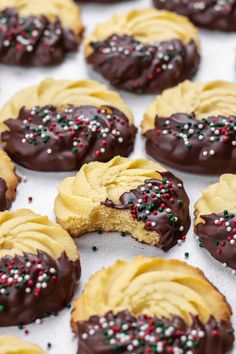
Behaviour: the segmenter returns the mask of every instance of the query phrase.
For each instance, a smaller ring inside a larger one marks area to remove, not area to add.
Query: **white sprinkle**
[[[201,338],[205,337],[205,332],[203,331],[199,331],[198,334],[199,337]]]

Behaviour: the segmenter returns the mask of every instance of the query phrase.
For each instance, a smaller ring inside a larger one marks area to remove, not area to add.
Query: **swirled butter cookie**
[[[146,138],[146,150],[149,155],[161,162],[176,168],[190,172],[210,174],[219,174],[227,172],[236,172],[236,84],[222,81],[216,81],[208,83],[194,83],[187,81],[171,89],[164,91],[162,95],[156,98],[154,102],[149,106],[145,114],[142,124],[142,129],[143,133]]]
[[[13,212],[6,211],[0,214],[0,322],[0,326],[22,325],[56,312],[64,308],[69,302],[75,290],[77,282],[80,276],[80,261],[77,249],[73,241],[67,232],[59,225],[50,221],[47,217],[38,215],[27,209],[21,209]]]
[[[213,257],[224,264],[224,266],[228,266],[234,270],[233,273],[235,273],[236,267],[236,174],[225,174],[220,177],[219,182],[208,187],[203,191],[202,195],[196,203],[195,206],[195,231],[197,235],[201,246],[208,250]]]
[[[20,181],[20,179],[16,174],[14,165],[10,159],[4,151],[0,150],[0,211],[3,211],[10,208],[11,205],[15,198],[16,194],[16,190],[18,185]]]
[[[40,347],[34,344],[24,341],[20,339],[16,336],[8,335],[4,335],[6,336],[0,336],[0,354],[44,354],[43,350],[40,349]]]
[[[139,353],[188,354],[222,354],[231,349],[234,338],[230,320],[231,310],[225,298],[205,277],[202,271],[178,260],[141,257],[134,257],[131,261],[118,260],[110,267],[100,270],[91,277],[86,285],[82,294],[75,302],[72,312],[72,326],[79,338],[79,347],[78,354],[113,353],[135,354]]]
[[[96,26],[94,31],[85,41],[85,52],[87,61],[113,85],[125,90],[137,93],[158,93],[167,88],[173,86],[182,81],[188,78],[192,78],[198,68],[200,56],[199,53],[199,40],[197,32],[195,28],[186,18],[167,11],[160,11],[148,8],[113,15],[111,19],[106,22]]]
[[[67,53],[76,51],[79,45],[83,31],[83,27],[80,21],[80,11],[78,6],[71,0],[0,0],[0,63],[11,65],[30,66],[47,66],[61,63]]]
[[[139,241],[159,247],[166,251],[184,239],[190,225],[189,212],[189,200],[182,183],[182,181],[159,165],[147,160],[130,160],[118,156],[106,163],[94,162],[84,165],[75,177],[67,178],[59,185],[59,192],[55,204],[55,212],[58,222],[74,237],[97,230],[128,232]]]
[[[214,30],[231,31],[236,31],[236,0],[153,0],[155,5],[159,9],[163,9],[176,12],[180,14],[188,17],[192,22],[198,26]]]
[[[107,161],[117,155],[128,156],[133,149],[136,130],[133,124],[133,115],[125,103],[117,93],[108,90],[106,86],[94,81],[72,81],[47,79],[43,81],[38,85],[26,89],[18,93],[0,109],[0,131],[2,131],[1,139],[5,150],[15,162],[29,169],[43,171],[62,171],[77,170],[85,163],[96,160],[101,161]]]

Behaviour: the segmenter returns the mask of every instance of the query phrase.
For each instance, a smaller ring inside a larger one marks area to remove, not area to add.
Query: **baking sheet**
[[[189,252],[189,263],[202,269],[210,280],[225,294],[235,313],[233,320],[236,329],[236,275],[232,275],[230,270],[225,268],[211,257],[206,251],[200,249],[191,229],[188,234],[187,241],[181,246],[177,246],[166,254],[156,248],[138,243],[130,237],[121,237],[119,233],[104,233],[100,235],[96,233],[85,235],[76,241],[81,255],[82,277],[75,296],[78,296],[89,276],[102,267],[110,265],[118,258],[130,259],[134,256],[139,255],[158,257],[185,259],[184,253]],[[17,91],[32,84],[36,84],[46,77],[70,79],[96,79],[105,82],[100,76],[95,74],[86,66],[83,57],[82,48],[79,53],[68,57],[62,65],[48,69],[26,69],[9,67],[0,65],[0,101],[1,105]],[[77,347],[77,342],[70,330],[70,310],[66,309],[57,315],[43,320],[42,324],[38,325],[34,324],[26,326],[21,330],[16,327],[8,328],[0,328],[0,334],[16,334],[27,340],[37,343],[47,352],[53,354],[75,354]],[[236,34],[227,34],[215,32],[209,32],[200,30],[200,34],[202,41],[202,60],[200,69],[195,80],[205,81],[219,79],[235,81],[235,68],[234,63],[236,40]],[[27,181],[19,185],[17,197],[12,207],[13,210],[20,208],[31,208],[33,211],[47,215],[54,221],[53,206],[59,182],[67,176],[75,173],[49,173],[31,172],[20,167],[17,167],[18,174],[26,177]],[[107,19],[113,12],[131,9],[135,7],[145,7],[151,5],[151,0],[132,0],[126,3],[108,6],[90,5],[81,6],[83,22],[86,26],[87,33],[93,29],[94,25]],[[171,169],[179,177],[183,180],[187,191],[191,199],[191,216],[193,212],[193,205],[200,195],[203,188],[217,181],[218,177],[203,177],[179,172]],[[137,96],[123,92],[119,92],[134,111],[136,125],[139,126],[147,106],[155,97],[151,95]],[[144,148],[144,141],[139,131],[136,141],[136,146],[131,158],[145,157]],[[97,252],[91,251],[94,244],[98,248]],[[28,196],[32,196],[33,200],[30,205],[28,201]],[[48,343],[52,344],[51,348],[47,349]],[[236,347],[230,354],[236,353]]]

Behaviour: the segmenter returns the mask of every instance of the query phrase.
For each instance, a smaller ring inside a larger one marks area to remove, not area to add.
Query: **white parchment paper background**
[[[184,259],[184,253],[189,252],[189,263],[202,268],[209,279],[225,294],[233,309],[234,313],[233,321],[236,329],[236,276],[233,276],[229,270],[225,269],[198,246],[191,229],[188,234],[187,241],[180,247],[176,247],[166,254],[155,248],[143,245],[128,237],[123,238],[117,233],[92,234],[86,235],[76,241],[81,255],[82,271],[82,277],[76,295],[78,295],[89,276],[101,267],[110,265],[118,258],[130,259],[136,255]],[[102,78],[91,71],[86,65],[83,58],[82,47],[78,54],[72,55],[61,65],[50,69],[25,69],[9,67],[0,65],[0,104],[2,104],[20,89],[39,82],[46,77],[73,79],[97,79],[104,82]],[[236,42],[236,34],[215,33],[200,30],[200,34],[202,41],[202,62],[196,80],[205,81],[219,79],[235,81],[235,69],[234,62]],[[51,343],[52,347],[48,352],[52,354],[76,354],[77,342],[70,330],[70,310],[66,309],[56,316],[45,319],[41,325],[32,324],[24,328],[30,332],[26,336],[23,331],[16,328],[0,328],[0,334],[15,334],[39,344],[47,352],[47,343]],[[16,200],[11,209],[30,207],[33,211],[48,215],[54,221],[53,208],[54,200],[57,193],[57,186],[64,177],[75,173],[40,173],[28,171],[17,166],[18,173],[27,177],[27,182],[20,184]],[[131,9],[135,7],[144,7],[151,4],[151,0],[132,0],[126,3],[108,6],[90,5],[82,5],[82,17],[88,34],[96,24],[110,17],[113,12]],[[193,212],[193,204],[200,195],[202,189],[208,185],[217,181],[217,177],[202,177],[171,170],[184,180],[186,189],[191,199],[191,216]],[[155,98],[151,95],[137,96],[123,92],[119,92],[134,111],[136,125],[139,126],[144,112],[148,104]],[[139,133],[137,137],[135,151],[130,157],[134,158],[145,157],[144,148],[144,140]],[[92,252],[92,245],[97,245],[98,252]],[[34,201],[28,204],[28,196],[32,196]],[[236,353],[236,346],[235,348],[232,353]]]

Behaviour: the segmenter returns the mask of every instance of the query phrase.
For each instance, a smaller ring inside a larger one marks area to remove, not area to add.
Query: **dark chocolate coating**
[[[156,116],[155,121],[155,127],[144,134],[146,138],[146,152],[155,159],[172,167],[189,172],[206,174],[236,173],[236,116],[224,117],[225,116],[210,117],[206,119],[196,120],[194,113],[190,115],[183,113],[177,113],[167,118],[163,118]]]
[[[0,261],[0,326],[10,326],[27,324],[39,318],[45,317],[62,309],[68,305],[74,293],[78,281],[80,277],[80,260],[72,261],[63,252],[59,259],[55,260],[43,251],[38,251],[37,255],[26,253],[22,256],[5,256]],[[51,272],[53,268],[56,272]]]
[[[88,63],[92,65],[94,69],[103,75],[112,85],[134,93],[160,93],[165,89],[174,86],[180,82],[193,77],[197,70],[199,65],[200,57],[195,43],[191,41],[186,45],[178,39],[162,42],[155,45],[144,44],[138,41],[131,36],[125,35],[121,36],[114,34],[105,40],[100,42],[92,42],[91,45],[94,51],[87,58]]]
[[[92,316],[86,321],[79,321],[77,324],[77,334],[79,338],[79,345],[77,354],[111,354],[118,353],[123,354],[138,353],[142,354],[151,353],[160,353],[164,354],[177,353],[188,354],[186,353],[199,354],[223,354],[229,351],[232,347],[234,339],[233,330],[230,323],[216,320],[213,316],[209,318],[208,323],[203,323],[198,317],[194,316],[192,325],[187,325],[179,316],[173,316],[172,319],[151,317],[143,315],[136,317],[132,315],[129,311],[122,311],[115,315],[113,312],[109,312],[103,317],[96,315]]]
[[[14,8],[11,8],[0,11],[0,63],[9,65],[30,66],[48,66],[61,63],[64,59],[66,53],[77,51],[81,39],[71,30],[63,27],[59,18],[53,23],[45,16],[37,17],[33,16],[25,17],[20,17],[16,10]]]
[[[3,211],[10,208],[11,204],[11,203],[7,198],[7,194],[6,196],[7,190],[7,186],[6,181],[2,178],[0,176],[0,211]]]
[[[227,266],[231,268],[236,270],[236,212],[225,211],[221,213],[215,213],[207,215],[200,215],[204,222],[197,224],[195,228],[195,232],[199,237],[200,246],[208,250],[213,257]]]
[[[155,6],[159,9],[163,9],[176,12],[180,14],[188,17],[197,26],[213,30],[219,30],[232,32],[236,31],[236,0],[224,0],[226,1],[218,0],[157,0],[153,0]]]
[[[59,111],[53,106],[48,106],[44,107],[35,107],[31,110],[21,108],[18,119],[9,119],[4,122],[8,127],[9,131],[3,132],[1,138],[5,144],[4,148],[14,161],[23,166],[32,170],[45,171],[63,171],[78,170],[84,163],[88,163],[95,160],[105,162],[117,155],[128,156],[133,149],[136,130],[134,126],[129,124],[128,118],[122,112],[115,108],[108,106],[104,107],[86,106],[75,107],[71,106],[63,111]]]
[[[157,240],[156,246],[160,248],[164,251],[167,251],[178,243],[178,240],[184,240],[187,232],[190,226],[189,205],[189,199],[182,184],[182,181],[169,172],[163,172],[161,180],[156,179],[146,180],[144,185],[140,185],[135,189],[121,195],[119,205],[114,204],[111,200],[106,200],[103,204],[109,207],[123,210],[130,209],[133,220],[144,222],[144,228],[149,231],[156,231],[160,236],[160,240]]]

